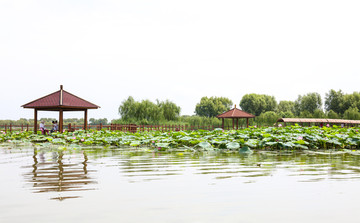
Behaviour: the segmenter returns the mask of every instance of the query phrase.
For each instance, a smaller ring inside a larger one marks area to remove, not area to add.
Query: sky
[[[115,0],[0,0],[0,119],[33,118],[33,109],[23,109],[21,105],[56,91],[63,85],[65,90],[102,107],[88,112],[88,118],[106,118],[110,120],[119,118],[118,106],[131,95],[136,100],[170,100],[182,108],[181,115],[193,115],[196,105],[203,96],[229,97],[237,106],[245,94],[256,93],[274,96],[278,102],[282,100],[296,100],[297,96],[313,92],[319,93],[324,98],[329,89],[340,90],[346,93],[359,92],[360,68],[360,1],[306,0],[299,1],[285,0],[226,0],[222,1],[204,0],[133,0],[129,1]],[[82,118],[83,112],[65,113],[64,118]],[[39,112],[38,117],[58,117],[57,112]]]

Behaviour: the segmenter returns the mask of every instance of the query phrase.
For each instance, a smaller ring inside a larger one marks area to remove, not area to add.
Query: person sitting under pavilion
[[[46,130],[45,123],[44,121],[41,121],[40,125],[40,129],[43,135],[46,135],[44,134],[48,135],[49,131],[47,128]]]

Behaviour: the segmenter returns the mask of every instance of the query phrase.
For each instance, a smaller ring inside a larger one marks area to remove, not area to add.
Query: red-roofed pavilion
[[[34,108],[34,132],[37,133],[37,111],[59,111],[59,131],[62,132],[63,130],[63,112],[68,111],[84,111],[84,129],[87,129],[87,109],[96,109],[100,107],[68,92],[63,90],[63,86],[60,84],[60,90],[43,97],[30,102],[21,106],[24,108]]]
[[[236,108],[236,104],[235,107],[232,109],[217,116],[217,118],[221,118],[222,120],[222,127],[224,130],[224,119],[227,118],[231,118],[233,123],[233,128],[235,128],[235,119],[236,121],[236,129],[238,129],[238,120],[241,118],[246,118],[247,126],[248,128],[249,126],[249,118],[255,118],[256,116],[241,110]]]

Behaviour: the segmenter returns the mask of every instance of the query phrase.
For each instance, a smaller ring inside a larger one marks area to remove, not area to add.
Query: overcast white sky
[[[360,1],[304,0],[299,1],[283,0],[225,0],[221,1],[203,0],[98,0],[0,0],[0,119],[33,118],[33,110],[20,108],[23,104],[58,90],[61,83],[64,89],[98,105],[102,108],[89,111],[89,118],[119,118],[118,107],[130,94],[137,100],[150,99],[171,100],[182,108],[182,114],[191,115],[202,96],[225,96],[238,104],[244,94],[253,93],[273,95],[278,100],[295,100],[297,96],[316,91],[323,96],[331,89],[341,89],[346,93],[359,92],[360,68]],[[57,113],[40,112],[39,117],[58,117]],[[65,118],[82,117],[82,112],[65,114]]]

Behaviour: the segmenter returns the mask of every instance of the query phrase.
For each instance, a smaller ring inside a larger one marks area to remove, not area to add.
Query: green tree
[[[344,95],[342,110],[345,111],[349,109],[350,108],[352,108],[357,107],[355,108],[360,109],[360,92],[353,92],[352,94],[348,94]]]
[[[279,117],[284,118],[294,118],[295,117],[294,113],[291,112],[291,111],[287,111],[285,112],[281,112],[277,113]]]
[[[139,103],[140,102],[137,103],[135,116],[136,120],[146,120],[146,121],[155,123],[162,119],[162,112],[159,106],[149,100],[143,100]]]
[[[269,111],[262,113],[256,118],[256,122],[259,123],[265,124],[268,125],[272,125],[280,118],[281,118],[278,113],[277,115],[274,111]]]
[[[332,110],[333,111],[339,114],[343,114],[345,110],[344,109],[344,95],[342,91],[341,90],[337,91],[336,91],[332,89],[327,93],[326,92],[325,101],[325,110],[328,111]]]
[[[360,113],[358,108],[356,107],[352,107],[348,109],[344,112],[344,118],[350,120],[360,120]]]
[[[304,116],[300,115],[302,112],[307,112],[311,114],[312,115],[317,109],[322,110],[322,100],[320,95],[321,94],[313,92],[315,93],[309,93],[302,96],[300,94],[295,102],[295,110],[297,116],[298,114],[301,118],[302,117]]]
[[[156,104],[148,100],[142,100],[141,102],[135,101],[133,97],[129,96],[128,99],[124,100],[119,107],[119,112],[121,119],[119,122],[135,123],[140,124],[153,124],[158,123],[163,120],[175,120],[180,114],[180,107],[174,103],[168,100],[164,102],[157,100]]]
[[[78,119],[80,118],[67,118],[63,120],[63,124],[66,125],[71,124],[69,123],[73,124],[78,125],[83,125],[84,123],[84,119],[82,118]]]
[[[193,115],[192,116],[184,115],[179,118],[180,121],[191,126],[206,126],[211,125],[220,126],[222,121],[217,118],[213,117],[208,117]],[[230,126],[230,120],[226,120],[225,119],[225,124]]]
[[[313,118],[313,114],[306,110],[302,111],[301,111],[299,115],[299,117],[304,118]]]
[[[282,112],[286,113],[284,112],[290,112],[294,114],[295,112],[295,102],[291,101],[280,101],[278,105],[277,106],[276,110],[278,113]]]
[[[211,98],[206,97],[202,97],[200,101],[196,106],[195,109],[195,113],[200,116],[209,117],[214,117],[230,109],[233,103],[230,99],[223,97],[209,97]]]
[[[168,100],[164,101],[166,102],[161,102],[157,100],[157,103],[161,110],[162,110],[162,114],[165,119],[166,120],[170,121],[171,120],[175,120],[179,117],[181,109],[181,108],[174,103]]]
[[[316,109],[313,114],[313,118],[326,118],[326,115],[323,110],[319,109]]]
[[[258,116],[262,113],[268,111],[275,111],[277,104],[277,103],[274,96],[272,96],[261,94],[257,94],[251,93],[253,94],[247,94],[243,96],[240,102],[240,104],[241,108],[245,111],[253,114],[257,116]]]
[[[90,124],[93,125],[97,125],[101,124],[106,125],[108,124],[108,122],[107,118],[100,119],[90,118],[89,121]]]
[[[24,124],[22,125],[30,124],[30,120],[29,122],[28,120],[24,118],[20,118],[16,123],[19,125]]]
[[[136,102],[132,96],[129,96],[126,100],[125,99],[119,107],[119,113],[122,119],[125,120],[129,121],[133,119],[137,119],[135,118],[135,114],[137,109],[137,104]]]
[[[334,110],[329,110],[331,111],[328,111],[327,116],[329,119],[340,119],[340,118],[339,114],[333,111]]]

